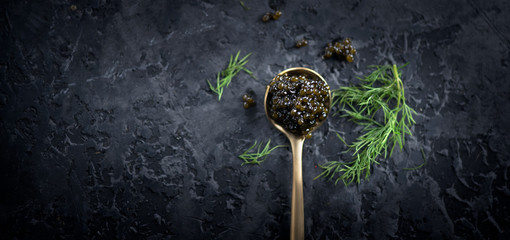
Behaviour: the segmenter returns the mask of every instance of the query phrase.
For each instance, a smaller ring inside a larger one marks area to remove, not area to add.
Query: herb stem
[[[218,72],[216,82],[216,88],[207,80],[209,86],[212,91],[218,95],[218,101],[220,101],[225,87],[229,86],[232,80],[241,70],[249,74],[253,78],[255,78],[250,70],[244,67],[248,62],[247,58],[252,54],[250,52],[240,60],[239,60],[240,51],[238,51],[234,59],[232,55],[230,57],[229,63],[226,69],[220,72]]]
[[[246,6],[244,2],[243,1],[239,1],[241,6],[245,9],[243,10],[250,10],[250,8]]]
[[[320,166],[324,171],[315,178],[325,177],[331,180],[337,175],[335,182],[342,181],[347,185],[353,182],[360,183],[362,174],[367,180],[370,174],[371,164],[379,164],[378,159],[384,152],[384,158],[388,157],[388,149],[391,145],[389,153],[390,158],[396,145],[402,150],[405,143],[405,135],[411,135],[410,127],[415,123],[412,115],[417,113],[406,104],[404,86],[401,77],[400,69],[406,65],[398,67],[394,64],[381,66],[369,66],[376,69],[371,74],[359,79],[362,83],[357,86],[342,87],[332,91],[333,104],[339,107],[338,112],[344,112],[343,117],[348,117],[357,124],[364,126],[362,133],[353,143],[347,144],[348,150],[352,152],[353,160],[349,162],[332,161]],[[383,115],[378,117],[378,111]],[[345,141],[337,134],[341,141]]]
[[[263,142],[258,143],[258,141],[254,141],[256,142],[249,148],[240,155],[238,157],[244,161],[241,165],[242,166],[246,164],[255,164],[259,165],[260,163],[264,162],[268,155],[273,151],[278,148],[283,147],[288,147],[285,145],[278,145],[271,148],[270,149],[270,144],[271,140],[269,139],[266,144],[262,150],[261,149]],[[248,152],[252,151],[256,146],[258,150],[254,153],[250,153]],[[262,157],[262,160],[258,160],[261,159]]]
[[[411,168],[403,168],[403,170],[416,170],[421,168],[426,165],[427,161],[425,154],[422,148],[421,150],[420,148],[421,152],[422,158],[424,162],[421,164],[415,167]]]

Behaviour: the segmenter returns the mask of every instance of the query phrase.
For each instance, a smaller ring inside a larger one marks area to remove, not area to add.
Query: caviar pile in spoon
[[[329,86],[323,81],[315,77],[311,77],[304,75],[290,75],[286,73],[274,78],[269,85],[270,87],[268,94],[267,108],[269,115],[275,122],[296,135],[303,135],[310,139],[311,132],[318,124],[328,116],[330,100],[329,97]]]

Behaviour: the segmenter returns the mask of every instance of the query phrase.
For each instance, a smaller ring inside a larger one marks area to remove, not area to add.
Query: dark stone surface
[[[289,149],[277,149],[261,166],[242,166],[237,156],[255,141],[271,139],[276,144],[286,144],[287,140],[267,123],[261,103],[265,86],[274,75],[288,67],[307,66],[321,73],[333,88],[355,82],[355,77],[369,72],[368,65],[392,62],[410,64],[404,69],[403,78],[410,105],[418,111],[417,122],[404,150],[373,168],[370,180],[347,187],[313,179],[320,171],[317,164],[338,159],[344,147],[335,136],[335,131],[353,139],[359,131],[343,118],[331,117],[305,144],[303,156],[306,239],[510,239],[510,190],[508,186],[510,96],[509,92],[510,6],[509,1],[263,1],[243,0],[250,10],[244,10],[238,1],[100,1],[10,1],[0,6],[0,115],[0,188],[0,238],[8,239],[86,238],[91,239],[285,239],[289,236],[291,180],[291,155]],[[229,56],[239,51],[253,53],[246,66],[254,72],[256,80],[241,72],[225,91],[221,102],[208,88],[206,80],[214,80],[217,72],[226,66]],[[348,64],[335,59],[321,60],[324,44],[341,37],[351,37],[358,52],[354,63]],[[255,91],[258,106],[243,110],[241,97],[248,89]],[[280,20],[262,23],[261,16],[272,8],[279,8],[284,12]],[[402,170],[423,163],[420,149],[424,150],[427,162],[423,168],[413,171]],[[307,47],[295,49],[294,42],[304,37],[310,39]]]

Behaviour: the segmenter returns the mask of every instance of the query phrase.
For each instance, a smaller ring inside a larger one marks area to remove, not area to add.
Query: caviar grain
[[[282,13],[280,10],[276,10],[276,11],[272,13],[270,12],[265,13],[262,17],[262,21],[265,22],[267,22],[271,20],[277,20],[281,17]]]
[[[281,75],[276,76],[269,85],[270,86],[268,94],[267,104],[266,108],[269,115],[275,122],[296,135],[301,135],[307,138],[311,138],[311,131],[317,126],[319,122],[326,119],[330,105],[329,93],[330,89],[328,84],[315,76],[295,75],[290,75],[286,73]],[[286,86],[285,90],[278,86]]]
[[[242,98],[243,100],[243,106],[246,110],[247,109],[251,107],[255,106],[256,103],[252,96],[247,94],[244,94]]]
[[[354,54],[356,54],[356,49],[352,46],[352,42],[350,38],[346,38],[342,41],[339,41],[331,43],[328,43],[326,47],[325,48],[325,52],[323,56],[323,58],[327,59],[330,58],[335,55],[339,56],[340,58],[345,60],[349,62],[353,62],[354,60]]]
[[[306,39],[302,39],[302,40],[297,41],[295,46],[298,48],[300,48],[308,45],[308,41]]]
[[[273,14],[272,16],[273,20],[278,20],[282,14],[283,13],[279,10],[276,10]]]
[[[269,13],[267,13],[263,15],[262,20],[263,22],[267,22],[271,20],[272,16],[272,14],[268,12]]]

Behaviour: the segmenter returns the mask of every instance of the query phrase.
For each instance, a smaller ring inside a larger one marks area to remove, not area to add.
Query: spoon
[[[270,88],[269,84],[266,88],[264,100],[264,107],[266,115],[270,123],[278,130],[286,135],[291,145],[293,160],[292,196],[291,209],[291,226],[290,239],[294,240],[297,239],[301,240],[304,239],[304,210],[303,191],[302,168],[302,151],[305,138],[305,135],[297,135],[289,131],[277,123],[271,118],[269,116],[267,108],[267,99]],[[316,77],[328,84],[321,75],[310,69],[302,67],[288,68],[277,75],[282,75],[286,73],[303,75],[311,77]],[[318,127],[327,119],[325,119],[317,123],[315,127],[311,131],[315,130]],[[331,106],[331,92],[328,91],[329,100],[328,107],[329,109]]]

